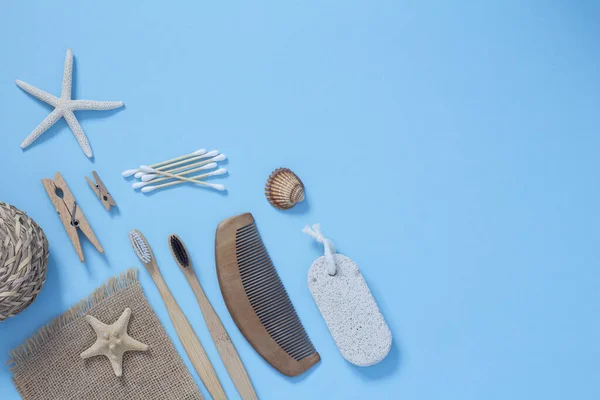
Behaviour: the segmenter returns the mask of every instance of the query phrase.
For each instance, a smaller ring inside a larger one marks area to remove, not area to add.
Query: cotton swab
[[[145,186],[151,183],[156,183],[171,179],[173,178],[163,176],[159,177],[161,175],[155,174],[147,174],[142,177],[142,182],[137,182],[132,185],[132,188],[137,189]],[[201,167],[185,171],[180,173],[176,175],[186,175],[190,173],[199,171],[212,169],[217,167],[217,163],[212,163],[208,164]],[[158,179],[154,179],[158,177]]]
[[[211,155],[212,157],[207,160],[192,164],[185,165],[177,168],[171,169],[176,164],[169,165],[169,168],[156,168],[159,170],[173,173],[172,172],[184,170],[188,168],[191,168],[196,166],[203,165],[209,162],[214,162],[223,161],[227,158],[225,154],[219,154],[219,152],[215,151],[216,154]],[[208,153],[200,157],[195,157],[185,161],[190,162],[196,159],[208,158],[210,153]]]
[[[177,175],[188,175],[193,172],[196,172],[202,170],[207,170],[212,169],[217,167],[217,163],[211,162],[203,166],[203,163],[198,163],[198,165],[202,165],[201,167],[195,168],[185,170],[181,172],[177,172],[176,176]],[[153,180],[157,181],[161,181],[166,180],[172,178],[166,177],[161,177],[157,174],[147,174],[142,177],[142,182],[148,182]],[[176,171],[165,171],[170,173],[174,173]],[[191,166],[195,167],[195,165]]]
[[[204,158],[217,156],[219,154],[219,150],[215,150],[199,156],[193,157],[174,163],[162,166],[155,169],[160,170],[170,170],[172,167],[183,164],[187,164],[193,161]],[[143,176],[147,174],[141,171],[137,173],[136,172],[135,177],[139,179],[143,178]],[[190,166],[179,167],[182,169],[188,168]],[[225,160],[224,159],[217,159],[217,161]]]
[[[180,175],[172,174],[168,172],[156,170],[148,166],[140,166],[141,170],[147,173],[154,173],[186,181],[196,183],[200,182],[200,181]]]
[[[172,167],[183,164],[186,164],[199,159],[216,156],[219,154],[219,150],[214,150],[205,154],[183,160],[182,161],[166,165],[165,165],[155,169],[160,170],[170,170]],[[147,174],[140,170],[140,171],[135,174],[135,178],[141,179]],[[180,170],[190,167],[187,165],[182,166],[184,167],[179,167]],[[221,161],[225,158],[221,159],[217,159],[216,161]],[[152,165],[149,167],[153,167]],[[199,165],[201,164],[196,164]]]
[[[177,175],[186,175],[192,172],[195,172],[201,170],[206,170],[218,167],[217,166],[217,163],[210,160],[205,161],[196,164],[190,165],[191,169],[185,169],[184,168],[182,172],[178,172],[182,169],[171,170],[165,172],[173,173],[177,172]],[[145,174],[141,179],[142,182],[148,182],[152,180],[162,180],[169,179],[171,178],[163,177],[156,179],[161,176],[157,174]],[[202,166],[198,168],[194,168],[194,167]]]
[[[154,164],[153,163],[153,167],[160,167],[164,165],[170,164],[177,161],[181,160],[186,159],[192,156],[197,156],[207,154],[207,150],[205,149],[200,149],[187,155],[182,156],[169,160]]]
[[[190,157],[202,155],[208,152],[204,149],[200,149],[188,154],[184,155],[173,159],[164,161],[157,163],[151,165],[151,167],[155,168],[159,167],[179,161]],[[139,173],[141,169],[131,169],[123,172],[122,174],[125,178],[135,174]]]
[[[147,186],[143,188],[142,187],[142,192],[147,193],[152,191],[158,189],[166,187],[183,183],[185,183],[181,181],[175,181],[177,182],[173,182],[155,186]],[[222,191],[227,190],[225,186],[221,184],[213,184],[205,182],[199,181],[196,183],[216,190]]]
[[[173,173],[177,172],[179,175],[179,171],[183,171],[203,165],[207,164],[211,164],[216,162],[225,160],[227,155],[221,154],[217,156],[210,159],[198,162],[193,164],[189,164],[181,167],[172,169],[164,170],[166,172]],[[156,176],[153,174],[146,174],[140,178],[143,181],[148,181],[154,179]],[[161,170],[160,168],[156,170]]]
[[[142,188],[142,192],[147,193],[157,189],[185,183],[184,181],[175,181],[171,182],[153,186],[147,186]],[[201,181],[190,180],[191,182],[212,188],[213,189],[222,191],[225,190],[225,186],[220,184],[214,184]],[[217,170],[209,173],[199,175],[193,177],[199,179],[211,176],[224,174],[228,171],[224,168],[221,168]]]
[[[214,150],[204,154],[189,158],[184,160],[159,167],[158,170],[166,170],[179,165],[184,164],[200,159],[215,157],[215,156],[219,155],[219,151],[218,150]]]

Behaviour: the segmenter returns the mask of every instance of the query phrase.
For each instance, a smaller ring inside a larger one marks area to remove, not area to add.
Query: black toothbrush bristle
[[[190,263],[190,258],[186,248],[182,241],[175,235],[170,235],[169,242],[173,255],[182,267],[188,267]]]

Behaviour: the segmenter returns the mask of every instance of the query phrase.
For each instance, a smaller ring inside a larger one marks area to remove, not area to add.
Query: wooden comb
[[[306,333],[267,252],[257,229],[253,216],[249,212],[225,220],[220,223],[216,233],[215,252],[218,281],[227,307],[238,328],[258,353],[277,370],[288,376],[300,375],[318,362],[320,358]]]

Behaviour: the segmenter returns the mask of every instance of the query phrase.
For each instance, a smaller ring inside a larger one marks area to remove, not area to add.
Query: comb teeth
[[[171,235],[169,238],[169,242],[172,252],[174,256],[178,262],[182,267],[188,267],[190,262],[190,258],[185,246],[179,238],[175,235]]]
[[[139,259],[144,263],[149,263],[152,259],[152,254],[145,240],[141,234],[137,230],[132,230],[129,234],[130,241],[135,252]]]
[[[236,255],[243,287],[251,306],[256,313],[260,321],[274,341],[290,356],[298,361],[316,352],[301,323],[263,243],[254,222],[253,223],[236,230]]]

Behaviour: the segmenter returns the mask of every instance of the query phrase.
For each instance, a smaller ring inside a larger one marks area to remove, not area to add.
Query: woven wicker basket
[[[39,293],[46,279],[48,256],[48,242],[41,228],[23,212],[8,204],[0,201],[0,322],[17,314],[30,305]]]

